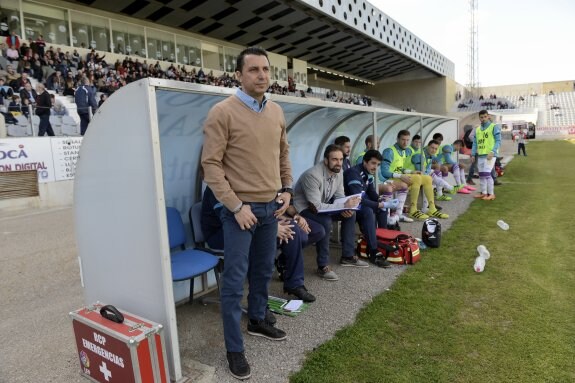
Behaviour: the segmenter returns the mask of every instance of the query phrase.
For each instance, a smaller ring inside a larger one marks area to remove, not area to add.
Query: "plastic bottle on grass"
[[[509,225],[505,222],[503,220],[499,220],[498,219],[497,224],[502,230],[509,230]]]
[[[487,260],[490,258],[490,253],[486,248],[484,245],[479,245],[477,248],[477,250],[479,254],[479,256],[483,257],[486,261]]]
[[[475,261],[474,268],[475,271],[479,273],[484,271],[485,266],[485,258],[481,257],[483,256],[478,256]]]

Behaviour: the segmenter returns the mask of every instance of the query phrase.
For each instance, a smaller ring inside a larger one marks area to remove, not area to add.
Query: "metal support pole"
[[[374,145],[374,149],[378,151],[379,145],[379,143],[377,131],[377,112],[373,112],[372,115],[373,118],[372,131]],[[380,171],[376,170],[376,174],[374,178],[374,186],[377,193],[379,194],[378,181],[378,176],[377,176],[379,172]]]
[[[421,115],[419,120],[420,126],[420,133],[419,135],[421,136],[422,142],[421,144],[423,148],[423,124]]]

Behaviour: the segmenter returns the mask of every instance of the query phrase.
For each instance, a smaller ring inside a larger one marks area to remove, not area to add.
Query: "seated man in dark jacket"
[[[282,252],[276,261],[279,274],[284,283],[284,292],[297,297],[305,302],[315,302],[315,297],[308,292],[304,284],[303,248],[308,244],[314,243],[324,237],[325,233],[322,226],[314,222],[306,220],[297,213],[291,205],[284,216],[278,218],[278,247]],[[215,197],[212,191],[209,187],[205,189],[202,201],[201,228],[208,246],[213,249],[224,249],[224,239],[222,226],[219,216],[222,205]]]
[[[8,100],[12,97],[14,93],[12,88],[6,85],[5,84],[5,79],[0,77],[0,105],[4,105],[4,100],[8,99]]]
[[[360,209],[356,213],[356,220],[359,224],[362,232],[366,239],[368,248],[370,262],[380,267],[390,267],[391,265],[378,250],[376,232],[376,227],[387,228],[387,209],[393,209],[397,208],[398,200],[379,201],[379,196],[375,187],[375,177],[377,170],[383,159],[381,153],[376,150],[368,150],[363,156],[362,163],[354,166],[344,172],[344,187],[346,195],[352,195],[362,193]]]

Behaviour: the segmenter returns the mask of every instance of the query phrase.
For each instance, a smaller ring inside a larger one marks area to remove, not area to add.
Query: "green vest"
[[[405,169],[414,170],[418,170],[420,169],[416,169],[414,164],[412,162],[412,157],[417,154],[421,154],[421,148],[417,149],[416,149],[411,146],[409,147],[411,150],[411,155],[405,157],[404,162],[404,167]]]
[[[427,158],[428,154],[427,150],[423,150],[421,154],[421,162],[422,169],[420,169],[422,173],[427,174],[424,172],[426,172],[429,162],[431,162],[434,157],[432,156],[431,155],[429,159],[428,156]]]
[[[477,142],[477,155],[482,156],[489,154],[493,149],[495,145],[495,141],[494,132],[495,124],[491,123],[486,130],[482,131],[480,126],[476,128],[476,135],[475,135]]]
[[[394,144],[392,147],[391,145],[391,151],[392,149],[394,155],[392,163],[390,165],[390,171],[393,173],[403,173],[404,166],[406,155],[405,150],[403,155],[400,154],[397,150]]]
[[[357,157],[355,163],[355,165],[357,165],[363,162],[363,156],[365,155],[366,151],[362,151]]]

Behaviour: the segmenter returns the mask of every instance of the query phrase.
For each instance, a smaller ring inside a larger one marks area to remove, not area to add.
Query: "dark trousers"
[[[342,253],[342,257],[353,257],[355,253],[355,222],[356,220],[355,213],[349,218],[345,218],[338,214],[333,215],[325,214],[315,214],[308,209],[301,211],[300,214],[309,221],[311,220],[316,222],[323,226],[325,232],[325,236],[316,242],[317,262],[318,268],[323,268],[329,264],[329,238],[332,228],[333,220],[341,221]]]
[[[80,118],[81,135],[84,135],[88,127],[89,121],[90,123],[90,118],[89,113],[78,113]]]
[[[39,127],[38,136],[44,136],[47,132],[48,136],[54,136],[56,136],[55,135],[49,120],[50,116],[49,114],[45,115],[42,115],[38,116],[40,120]]]
[[[519,143],[518,145],[518,149],[517,153],[519,156],[521,151],[522,151],[524,156],[526,156],[525,145],[524,143]]]
[[[290,225],[294,225],[293,231],[295,232],[294,239],[279,245],[281,252],[278,263],[285,265],[284,278],[284,289],[291,289],[304,285],[304,275],[303,252],[303,248],[310,244],[315,243],[325,236],[325,232],[323,226],[316,222],[308,219],[307,221],[311,230],[309,234],[305,232],[292,220]]]
[[[478,156],[476,155],[475,154],[474,160],[471,164],[466,179],[467,182],[471,181],[473,178],[473,176],[477,169]]]
[[[228,352],[244,352],[243,337],[240,327],[242,311],[241,302],[243,295],[244,283],[247,277],[249,286],[248,303],[248,318],[254,320],[263,320],[267,306],[269,282],[272,276],[276,251],[277,221],[274,215],[279,206],[275,201],[265,203],[249,203],[252,211],[258,221],[250,230],[242,230],[238,224],[233,213],[223,206],[219,215],[223,225],[224,245],[224,269],[222,274],[221,289],[220,294],[225,344]]]
[[[377,209],[377,213],[374,209],[363,205],[360,210],[356,214],[356,219],[360,226],[361,231],[365,238],[371,255],[377,253],[377,246],[376,227],[385,228],[387,227],[387,213],[385,210]]]

